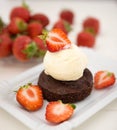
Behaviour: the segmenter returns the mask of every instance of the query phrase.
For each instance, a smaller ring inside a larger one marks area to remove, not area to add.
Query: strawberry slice
[[[75,105],[73,104],[65,104],[60,101],[55,101],[51,102],[47,105],[46,110],[46,114],[45,114],[47,121],[54,123],[60,123],[64,121],[69,119],[72,115],[74,111],[75,107]]]
[[[56,28],[53,29],[48,33],[43,32],[44,36],[43,34],[40,38],[46,41],[47,47],[47,49],[51,52],[56,52],[61,50],[64,49],[70,48],[71,44],[71,42],[68,38],[66,34],[60,29]]]
[[[16,98],[20,105],[24,107],[26,110],[31,111],[35,111],[42,107],[43,103],[43,100],[42,91],[40,87],[36,85],[28,84],[26,85],[25,85],[19,88],[18,92],[17,90]]]
[[[64,49],[66,49],[70,47],[71,45],[71,41],[69,40],[67,36],[61,29],[56,28],[54,29],[48,33],[48,36],[46,40],[47,46],[49,51],[54,52]]]
[[[99,71],[95,74],[94,79],[94,87],[97,89],[102,89],[110,86],[114,84],[116,79],[114,73],[107,71]]]

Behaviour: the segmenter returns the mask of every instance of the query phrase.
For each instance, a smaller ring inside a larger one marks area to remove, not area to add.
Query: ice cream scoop
[[[73,45],[72,43],[70,48],[61,50],[53,53],[54,52],[51,52],[47,51],[44,58],[44,62],[45,72],[46,74],[51,76],[55,79],[63,81],[73,81],[79,79],[81,77],[82,77],[84,69],[86,68],[87,64],[87,58],[85,54],[83,53],[81,49],[74,44]]]

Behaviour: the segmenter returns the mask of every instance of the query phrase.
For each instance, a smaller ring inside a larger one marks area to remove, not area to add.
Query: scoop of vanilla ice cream
[[[82,77],[84,69],[86,68],[87,64],[87,59],[86,55],[82,52],[80,48],[79,48],[74,44],[73,43],[69,49],[65,49],[57,52],[51,52],[47,51],[45,55],[44,60],[45,73],[51,76],[55,79],[63,81],[67,81],[76,80],[80,78],[81,77]]]

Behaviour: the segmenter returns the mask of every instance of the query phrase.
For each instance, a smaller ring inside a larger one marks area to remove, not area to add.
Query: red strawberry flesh
[[[100,89],[108,87],[114,84],[115,82],[115,77],[114,73],[106,71],[99,71],[95,74],[94,79],[94,86],[96,89]]]
[[[59,123],[69,119],[72,115],[74,110],[74,108],[70,105],[72,104],[64,104],[60,101],[55,101],[51,102],[47,105],[46,110],[46,119],[50,122],[55,123]]]
[[[31,85],[27,84],[29,85],[25,85],[18,90],[16,97],[17,101],[26,109],[30,111],[34,111],[37,110],[42,107],[43,103],[43,99],[42,92],[39,86],[35,85]]]
[[[60,29],[53,29],[52,31],[48,33],[48,36],[46,40],[48,50],[52,52],[55,52],[60,50],[69,48],[71,45],[71,41],[68,39],[66,34]]]

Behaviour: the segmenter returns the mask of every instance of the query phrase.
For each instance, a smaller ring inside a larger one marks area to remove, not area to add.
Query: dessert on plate
[[[65,103],[71,103],[83,100],[84,99],[88,96],[89,96],[92,90],[93,84],[93,77],[91,72],[87,67],[87,58],[86,56],[79,47],[72,43],[71,42],[68,38],[66,34],[59,29],[52,29],[48,34],[44,34],[47,36],[41,36],[45,39],[47,46],[48,50],[45,55],[43,63],[44,63],[44,69],[40,75],[39,74],[38,84],[42,89],[43,95],[46,100],[51,101],[61,100]]]

